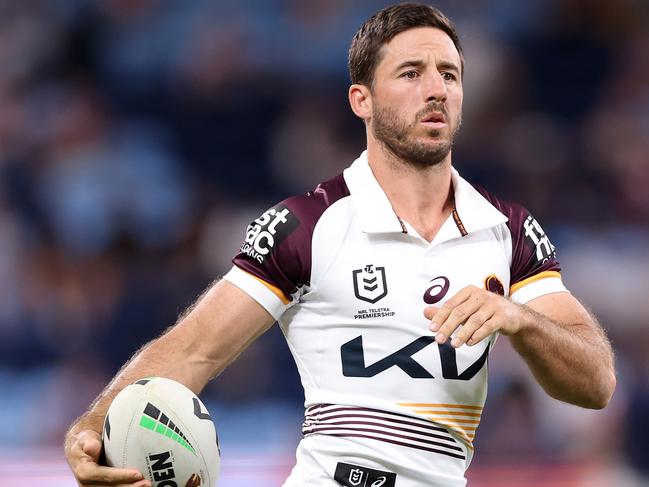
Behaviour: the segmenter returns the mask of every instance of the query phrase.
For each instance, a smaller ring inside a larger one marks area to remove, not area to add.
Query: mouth
[[[421,123],[428,127],[435,128],[441,128],[446,126],[446,118],[443,112],[433,112],[421,120]]]

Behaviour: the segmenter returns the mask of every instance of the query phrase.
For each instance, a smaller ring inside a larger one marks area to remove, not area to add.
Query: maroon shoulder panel
[[[525,207],[521,205],[502,201],[483,188],[474,185],[476,190],[509,219],[507,224],[510,230],[512,238],[512,258],[510,286],[522,281],[530,277],[545,271],[560,271],[560,265],[556,257],[555,248],[539,224]]]
[[[233,259],[234,264],[245,271],[280,289],[288,297],[298,288],[309,283],[311,272],[312,235],[317,222],[327,208],[340,199],[350,194],[342,174],[317,186],[315,190],[302,195],[290,197],[265,212],[248,226],[245,239],[240,251]]]

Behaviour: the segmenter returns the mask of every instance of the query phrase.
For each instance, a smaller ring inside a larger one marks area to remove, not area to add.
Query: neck
[[[421,236],[430,242],[454,209],[454,196],[451,179],[451,152],[446,156],[444,160],[435,165],[427,167],[417,167],[397,157],[381,144],[374,140],[368,143],[367,155],[369,164],[377,181],[387,196],[396,214],[414,227]]]

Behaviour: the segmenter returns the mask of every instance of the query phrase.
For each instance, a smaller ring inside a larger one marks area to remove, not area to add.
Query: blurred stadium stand
[[[270,204],[340,172],[364,147],[364,130],[347,106],[346,50],[352,35],[366,17],[389,2],[372,0],[90,0],[0,0],[0,392],[0,486],[74,486],[62,456],[62,435],[125,360],[141,345],[164,330],[209,283],[227,271],[248,223]],[[614,343],[619,373],[617,393],[606,411],[583,411],[546,398],[503,338],[490,358],[491,388],[485,417],[477,435],[477,455],[468,473],[471,486],[633,487],[649,485],[649,96],[649,6],[645,0],[445,0],[434,3],[456,20],[466,50],[465,117],[453,160],[463,175],[506,199],[518,201],[531,208],[557,246],[567,285],[597,313]],[[302,395],[298,378],[280,332],[274,329],[261,339],[202,394],[216,420],[223,443],[223,486],[277,486],[290,469],[302,419]]]

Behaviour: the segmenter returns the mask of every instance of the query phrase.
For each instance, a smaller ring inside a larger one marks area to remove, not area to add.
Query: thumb
[[[436,313],[438,312],[439,308],[434,306],[427,306],[424,310],[424,315],[428,320],[432,320]]]
[[[98,461],[101,450],[102,443],[98,433],[91,431],[84,431],[80,433],[79,438],[81,448],[84,454],[88,455],[92,460],[96,462]]]

